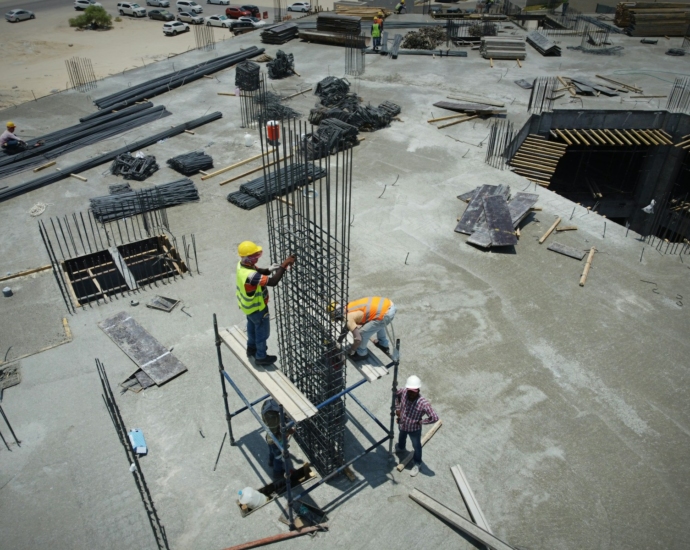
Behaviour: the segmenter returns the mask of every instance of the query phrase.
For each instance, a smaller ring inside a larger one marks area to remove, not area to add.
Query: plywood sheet
[[[161,385],[187,370],[187,368],[135,320],[126,312],[121,312],[102,321],[98,325],[125,354],[131,359],[153,380],[156,385]]]
[[[482,185],[473,197],[459,221],[455,229],[456,232],[471,235],[476,229],[484,210],[483,198],[494,194],[497,190],[497,186],[489,185]]]
[[[513,227],[516,228],[521,221],[529,214],[530,210],[536,203],[539,198],[537,194],[518,192],[508,204],[508,209],[510,213]]]
[[[515,235],[510,213],[504,196],[500,195],[495,195],[483,198],[484,204],[484,209],[492,246],[513,246],[517,244],[517,237]]]
[[[566,245],[561,244],[557,242],[554,242],[547,247],[548,251],[549,250],[562,254],[580,261],[584,258],[586,252]]]

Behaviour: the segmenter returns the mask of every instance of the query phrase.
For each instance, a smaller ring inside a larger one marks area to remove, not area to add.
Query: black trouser
[[[10,155],[19,153],[25,151],[27,147],[23,141],[10,139],[6,143],[2,149],[6,154]]]

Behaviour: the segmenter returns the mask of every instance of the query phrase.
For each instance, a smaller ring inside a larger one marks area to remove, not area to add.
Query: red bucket
[[[265,11],[263,13],[263,19],[268,19],[268,13],[269,12]]]
[[[279,122],[275,121],[268,121],[266,127],[268,140],[272,142],[278,142],[280,135],[280,127]]]

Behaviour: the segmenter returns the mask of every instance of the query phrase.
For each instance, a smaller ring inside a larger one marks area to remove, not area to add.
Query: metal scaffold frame
[[[352,458],[346,461],[307,489],[295,494],[291,484],[288,432],[293,426],[299,430],[301,424],[310,420],[297,423],[293,420],[288,420],[284,411],[283,405],[279,403],[280,415],[280,438],[275,437],[263,421],[260,413],[254,407],[269,398],[271,394],[266,394],[252,401],[247,398],[225,369],[222,357],[221,345],[222,341],[218,328],[216,313],[213,317],[215,341],[226,419],[231,446],[235,446],[236,442],[232,429],[232,418],[248,410],[250,411],[264,431],[269,435],[280,451],[285,467],[285,491],[290,529],[295,529],[294,518],[294,504],[299,505],[299,500],[339,474],[363,457],[388,441],[388,452],[392,454],[393,448],[395,417],[395,403],[399,365],[400,339],[396,340],[394,357],[397,358],[384,366],[388,370],[393,369],[391,390],[390,422],[387,428],[352,392],[369,380],[364,378],[324,400],[315,407],[320,411],[324,410],[347,395],[384,431],[386,435]],[[232,412],[230,410],[226,382],[231,386],[243,403],[242,407]]]

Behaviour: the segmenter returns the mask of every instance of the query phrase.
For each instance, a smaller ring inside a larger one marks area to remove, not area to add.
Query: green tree
[[[84,13],[74,18],[69,18],[69,23],[70,27],[74,27],[82,29],[88,28],[97,29],[108,29],[112,28],[112,16],[107,13],[103,7],[93,6],[89,6],[84,12]]]

